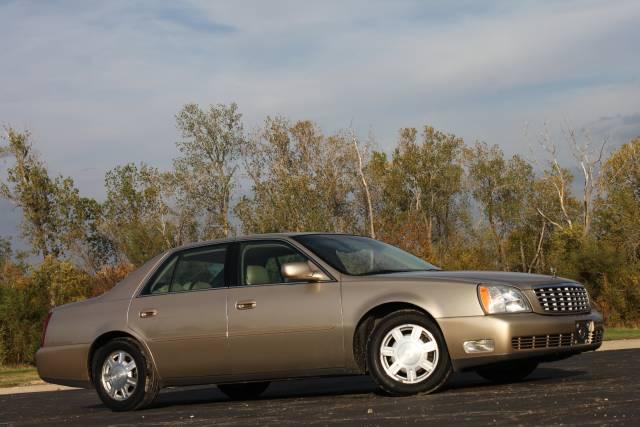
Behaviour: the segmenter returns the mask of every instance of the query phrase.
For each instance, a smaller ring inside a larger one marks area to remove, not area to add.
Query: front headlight
[[[519,290],[513,287],[501,285],[488,285],[482,284],[478,286],[478,295],[480,303],[486,314],[507,313],[531,312],[531,307],[523,293]]]

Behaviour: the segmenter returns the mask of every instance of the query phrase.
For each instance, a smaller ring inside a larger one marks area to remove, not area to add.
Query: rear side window
[[[143,291],[142,295],[151,295],[211,289],[225,287],[225,266],[227,246],[218,246],[194,249],[182,252],[176,255],[160,268]]]
[[[150,283],[143,292],[143,294],[157,294],[168,293],[170,287],[174,269],[178,258],[179,257],[175,256],[166,263],[161,268],[156,274]]]

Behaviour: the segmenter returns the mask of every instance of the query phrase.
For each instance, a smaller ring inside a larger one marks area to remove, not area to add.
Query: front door
[[[182,251],[172,256],[160,267],[139,296],[133,299],[129,311],[129,327],[144,337],[152,353],[159,373],[164,379],[223,375],[228,373],[228,363],[226,341],[227,324],[226,313],[226,304],[227,292],[225,276],[226,271],[227,245],[216,245]]]
[[[240,242],[237,249],[238,283],[229,289],[228,302],[229,330],[229,343],[232,373],[238,375],[281,372],[290,375],[307,371],[342,367],[344,359],[341,307],[340,284],[331,279],[315,283],[303,282],[291,283],[281,275],[281,266],[287,262],[309,261],[307,257],[285,241],[263,241]]]

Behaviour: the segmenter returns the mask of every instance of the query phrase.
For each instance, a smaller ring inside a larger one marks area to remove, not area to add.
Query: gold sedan
[[[206,242],[170,250],[153,258],[103,296],[59,307],[50,312],[37,356],[38,373],[46,382],[94,388],[105,405],[116,411],[139,409],[151,403],[163,386],[215,384],[231,398],[255,398],[267,388],[270,381],[296,377],[368,373],[385,392],[394,395],[432,392],[443,386],[453,371],[474,370],[491,381],[512,381],[526,377],[540,364],[598,348],[602,339],[602,316],[592,308],[586,291],[579,283],[558,277],[504,272],[447,272],[397,248],[369,238],[341,234],[294,233],[251,236]]]

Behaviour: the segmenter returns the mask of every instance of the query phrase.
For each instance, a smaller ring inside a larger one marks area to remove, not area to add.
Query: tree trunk
[[[358,160],[358,169],[360,177],[361,178],[365,193],[368,209],[368,214],[370,230],[370,238],[376,238],[374,224],[372,203],[369,189],[368,185],[363,169],[362,157],[361,156],[356,138],[353,136],[353,141]]]

